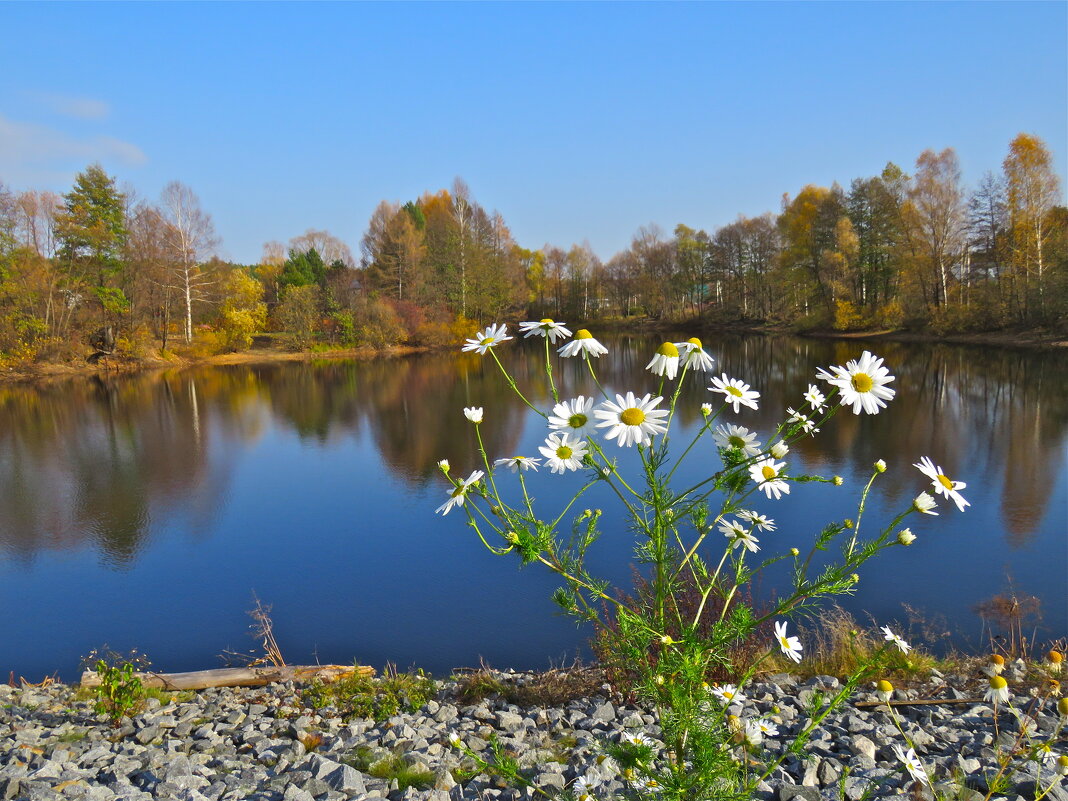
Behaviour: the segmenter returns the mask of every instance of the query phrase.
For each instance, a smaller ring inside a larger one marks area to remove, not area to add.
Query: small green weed
[[[375,760],[371,749],[367,747],[359,747],[353,751],[352,756],[344,760],[345,763],[370,776],[388,781],[396,781],[400,790],[404,791],[411,787],[417,789],[429,789],[434,785],[435,775],[431,771],[416,769],[409,765],[401,754],[395,754]]]
[[[394,715],[401,711],[413,712],[423,706],[437,692],[436,683],[421,671],[400,673],[388,666],[380,679],[356,675],[328,684],[315,682],[304,691],[302,699],[306,705],[316,710],[331,706],[336,707],[343,718],[369,718],[378,722]]]
[[[109,665],[103,658],[97,662],[96,667],[101,683],[97,691],[96,711],[109,717],[113,726],[118,727],[123,718],[135,713],[142,708],[146,697],[146,692],[139,678],[134,675],[134,667],[129,661],[117,666]]]

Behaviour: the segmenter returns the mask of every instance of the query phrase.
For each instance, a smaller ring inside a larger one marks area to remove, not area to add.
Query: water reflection
[[[489,358],[448,354],[369,361],[259,365],[163,372],[131,377],[74,380],[37,387],[14,385],[0,386],[0,544],[23,559],[40,550],[76,549],[92,544],[111,565],[128,565],[145,545],[156,522],[181,517],[191,534],[208,529],[231,479],[233,455],[257,440],[269,424],[290,427],[305,443],[318,447],[369,434],[391,478],[418,486],[437,477],[436,461],[447,455],[458,471],[475,468],[475,435],[458,414],[462,406],[480,405],[488,409],[481,431],[492,456],[511,455],[518,445],[527,411],[506,387]],[[996,492],[1006,540],[1012,547],[1026,544],[1043,518],[1064,469],[1064,447],[1068,414],[1068,362],[1055,354],[881,342],[878,349],[897,377],[898,398],[878,417],[841,415],[817,438],[800,441],[794,449],[810,471],[864,470],[879,457],[903,465],[929,453],[954,476],[967,476],[970,496],[989,506]],[[717,358],[716,369],[744,378],[762,391],[761,409],[746,414],[745,423],[767,432],[785,404],[800,405],[800,394],[818,367],[856,357],[861,345],[794,338],[724,337],[707,345]],[[655,343],[644,337],[620,337],[597,366],[603,383],[610,391],[649,386],[644,366]],[[536,404],[547,406],[550,393],[537,348],[526,344],[503,352],[507,363]],[[567,360],[556,364],[556,380],[575,394],[596,391],[581,361]],[[678,418],[685,425],[696,424],[707,381],[687,386]],[[891,470],[880,485],[892,499],[915,493],[916,478],[906,470]]]
[[[485,658],[500,665],[536,668],[581,648],[587,634],[551,616],[552,577],[535,570],[518,571],[484,552],[458,515],[434,516],[446,490],[435,463],[447,457],[458,474],[476,468],[476,439],[461,407],[484,406],[483,439],[491,458],[536,453],[545,424],[510,394],[491,360],[465,354],[437,354],[375,361],[244,365],[63,382],[37,387],[0,385],[0,609],[20,608],[20,615],[0,616],[0,673],[72,675],[80,656],[103,643],[147,651],[162,669],[191,670],[214,666],[220,650],[246,650],[246,610],[252,591],[271,604],[290,659],[417,664],[438,673]],[[1008,572],[1023,591],[1047,599],[1042,637],[1065,635],[1066,525],[1065,444],[1068,433],[1068,363],[1057,354],[882,342],[875,348],[897,377],[898,398],[876,417],[843,415],[791,448],[790,467],[847,477],[845,489],[815,484],[757,508],[782,520],[775,546],[802,545],[830,519],[854,515],[855,490],[880,457],[890,465],[870,498],[865,520],[889,519],[927,483],[910,465],[926,454],[964,481],[972,507],[963,514],[943,503],[943,517],[915,521],[919,541],[909,549],[892,549],[863,578],[849,608],[887,620],[902,616],[902,601],[945,616],[965,638],[979,634],[972,607],[1002,589]],[[761,408],[734,419],[767,434],[786,405],[796,405],[817,368],[859,356],[863,343],[726,335],[705,343],[719,370],[746,380],[762,393]],[[606,508],[602,538],[590,553],[593,572],[619,583],[630,581],[633,556],[624,521],[595,487],[582,502]],[[608,390],[628,391],[653,385],[644,367],[658,342],[632,335],[611,340],[598,372]],[[535,342],[510,342],[501,354],[536,406],[549,408],[549,387]],[[703,380],[685,387],[678,415],[679,438],[701,422],[699,404],[712,399]],[[554,376],[569,397],[597,392],[582,362],[556,362]],[[575,483],[541,471],[528,482],[539,502],[558,509]],[[719,466],[710,443],[693,451],[675,477],[688,485]],[[179,601],[182,618],[162,628]]]

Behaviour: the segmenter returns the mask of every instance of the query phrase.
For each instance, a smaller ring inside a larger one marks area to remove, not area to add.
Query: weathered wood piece
[[[220,687],[245,687],[264,686],[271,683],[288,681],[303,682],[317,680],[329,683],[356,675],[361,676],[373,676],[375,672],[371,666],[360,666],[324,665],[320,666],[274,666],[227,668],[171,674],[148,672],[139,672],[134,674],[146,688],[159,688],[167,690],[193,690]],[[81,678],[81,687],[97,687],[101,685],[100,675],[94,671],[85,671]]]
[[[904,700],[884,702],[883,701],[865,702],[857,702],[852,705],[858,708],[884,706],[904,706],[927,705],[962,704],[980,704],[987,703],[982,699],[922,699],[918,700]]]

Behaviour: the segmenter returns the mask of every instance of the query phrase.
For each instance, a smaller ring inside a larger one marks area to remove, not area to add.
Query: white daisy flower
[[[787,407],[787,412],[789,415],[787,422],[797,425],[798,423],[804,432],[813,435],[821,430],[815,426],[815,423],[806,416],[795,410],[791,407]]]
[[[907,751],[903,751],[896,743],[893,747],[894,752],[914,780],[926,785],[928,783],[928,779],[922,764],[915,752],[911,747]]]
[[[623,731],[620,735],[620,741],[634,745],[645,746],[651,746],[653,743],[651,739],[645,734],[641,732],[633,732]]]
[[[781,478],[782,472],[786,466],[785,462],[776,462],[772,459],[768,458],[759,461],[749,467],[749,473],[753,481],[758,484],[758,489],[764,491],[768,498],[780,499],[782,494],[789,494],[790,490],[789,484]]]
[[[616,402],[604,401],[593,414],[602,421],[595,425],[599,428],[609,428],[605,438],[610,440],[615,439],[620,447],[636,444],[644,445],[649,443],[653,435],[665,432],[668,424],[663,420],[670,413],[666,410],[659,410],[655,408],[664,398],[658,396],[653,398],[648,393],[639,401],[631,391],[624,396],[616,394]]]
[[[739,449],[746,456],[755,456],[761,452],[760,446],[757,442],[757,436],[755,432],[751,432],[748,428],[731,424],[723,424],[713,430],[713,439],[718,447],[728,449]]]
[[[466,352],[477,351],[480,355],[484,355],[486,351],[504,341],[512,339],[507,333],[506,325],[501,324],[497,325],[490,325],[483,331],[476,334],[474,338],[466,339],[462,351]]]
[[[585,358],[598,357],[607,353],[608,349],[592,336],[587,329],[578,329],[574,335],[574,339],[561,347],[558,352],[562,357],[573,357],[582,354]]]
[[[750,389],[750,385],[734,378],[730,378],[724,373],[720,378],[713,377],[709,391],[724,393],[727,403],[731,404],[735,413],[740,412],[740,406],[744,405],[755,410],[759,408],[757,401],[761,394]]]
[[[512,456],[514,457],[497,459],[494,463],[494,467],[500,467],[507,466],[514,474],[520,470],[526,471],[531,470],[537,471],[541,459],[522,456]]]
[[[579,439],[571,439],[571,433],[553,433],[548,436],[544,446],[540,446],[539,450],[546,459],[546,463],[550,468],[552,473],[562,474],[569,470],[576,471],[581,467],[582,461],[587,454],[587,443]]]
[[[803,396],[804,399],[814,411],[822,412],[825,406],[826,398],[816,385],[809,384],[807,390]]]
[[[933,498],[925,492],[921,492],[914,500],[912,508],[921,513],[928,514],[934,516],[938,516],[938,512],[932,511],[937,505]]]
[[[538,336],[547,337],[552,344],[556,343],[557,339],[564,339],[571,336],[570,330],[566,328],[564,324],[556,322],[548,317],[536,322],[524,322],[519,324],[519,328],[525,335],[525,337]]]
[[[779,733],[777,726],[771,721],[762,718],[757,721],[762,734],[768,737],[776,737]]]
[[[965,507],[971,504],[957,491],[966,488],[966,483],[952,480],[947,477],[940,466],[936,466],[929,457],[921,457],[920,462],[913,465],[931,480],[935,492],[952,500],[956,503],[958,510],[963,512]]]
[[[448,742],[454,747],[460,747],[462,743],[461,737],[455,731],[451,731],[448,736]]]
[[[776,525],[773,520],[763,515],[751,510],[741,510],[737,512],[737,516],[751,524],[761,531],[772,531],[776,530]]]
[[[724,685],[713,685],[708,691],[723,704],[744,703],[746,698],[739,688],[732,684],[726,684]]]
[[[884,635],[884,640],[891,642],[898,647],[903,654],[907,654],[912,648],[909,644],[898,635],[893,632],[887,625],[880,628]]]
[[[785,442],[780,440],[769,447],[769,452],[771,456],[777,459],[783,459],[789,452],[789,447]]]
[[[999,675],[995,675],[989,678],[989,688],[984,696],[984,700],[996,703],[1008,703],[1010,699],[1010,693],[1006,679]]]
[[[887,467],[886,462],[882,459],[880,459],[875,462],[873,466],[876,471],[881,474],[886,472]]]
[[[1068,776],[1068,755],[1060,754],[1056,760],[1056,771],[1059,776]]]
[[[763,741],[763,732],[759,721],[752,719],[745,719],[743,724],[741,733],[743,739],[746,744],[752,747],[758,747]]]
[[[592,801],[594,798],[592,791],[599,784],[596,780],[586,776],[582,776],[575,779],[571,787],[572,794],[577,801]]]
[[[483,407],[465,407],[463,411],[465,417],[470,421],[477,424],[482,422],[483,418]]]
[[[579,437],[588,436],[593,433],[593,425],[592,412],[594,400],[581,395],[576,399],[556,404],[548,419],[549,429],[567,431]]]
[[[845,367],[833,366],[829,368],[831,372],[821,369],[817,373],[817,377],[828,382],[839,389],[843,405],[851,405],[854,414],[860,414],[861,410],[869,414],[877,414],[896,394],[894,390],[885,385],[896,380],[882,364],[883,360],[874,356],[869,351],[864,351],[860,359],[848,361]]]
[[[476,470],[469,477],[453,488],[447,501],[436,509],[434,513],[441,513],[443,516],[448,514],[455,506],[463,505],[468,490],[473,485],[482,479],[484,475],[484,471]]]
[[[681,363],[690,369],[704,371],[708,371],[714,363],[714,359],[703,350],[702,344],[700,339],[694,337],[684,342],[678,343],[674,343],[680,352],[681,356]]]
[[[654,356],[646,368],[655,374],[661,376],[665,376],[669,379],[675,379],[679,366],[680,355],[678,347],[674,344],[669,342],[664,342],[657,350]]]
[[[916,537],[908,527],[898,532],[897,537],[897,541],[904,546],[909,546],[915,541]]]
[[[700,408],[702,416],[706,418],[712,414],[713,409],[711,403],[702,403]]]
[[[760,550],[759,545],[759,540],[740,524],[736,521],[724,521],[719,524],[719,529],[728,539],[732,540],[731,547],[742,546],[751,552],[756,552]]]
[[[777,641],[784,655],[785,655],[796,663],[800,663],[802,647],[798,637],[787,637],[786,630],[787,625],[785,621],[779,621],[774,624],[775,636]]]

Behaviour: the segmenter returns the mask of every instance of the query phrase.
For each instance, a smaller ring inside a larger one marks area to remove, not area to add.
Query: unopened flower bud
[[[1060,716],[1068,718],[1068,697],[1063,697],[1058,700],[1057,707],[1058,712]]]
[[[994,674],[1000,674],[1005,668],[1005,658],[999,654],[992,654],[987,662]]]
[[[796,558],[799,554],[799,550],[795,547],[794,547],[790,549],[790,554]]]
[[[510,530],[505,533],[504,537],[509,543],[516,544],[519,542],[519,536],[514,530]]]
[[[1056,771],[1061,776],[1068,776],[1068,755],[1062,755],[1064,754],[1058,756],[1056,763]]]
[[[782,459],[788,454],[789,449],[785,442],[779,441],[772,445],[769,450],[770,455],[777,459]]]
[[[443,473],[448,474],[450,467],[450,462],[446,459],[441,459],[437,464],[438,467]]]
[[[856,584],[859,583],[860,579],[859,575],[855,573],[851,575],[850,580],[852,584]]]
[[[1054,673],[1060,673],[1063,661],[1063,656],[1058,650],[1050,650],[1047,655],[1046,659],[1048,669]]]
[[[842,477],[837,475],[833,477],[832,481],[835,486],[842,486],[844,482]]]
[[[712,413],[713,409],[711,403],[703,403],[701,406],[701,413],[703,417],[709,417]]]
[[[885,461],[879,458],[874,464],[874,469],[879,473],[884,473],[887,468]]]
[[[906,546],[910,545],[915,541],[916,537],[908,527],[898,532],[897,536],[897,540],[901,545]]]
[[[843,522],[844,528],[850,529],[854,528],[854,522],[851,518],[846,518]]]
[[[938,516],[937,512],[932,511],[936,506],[934,499],[925,492],[921,492],[914,500],[913,505],[913,509],[918,512]]]
[[[893,686],[888,680],[879,680],[877,684],[876,694],[879,699],[884,702],[888,702],[891,698],[894,690]]]
[[[665,677],[659,673],[655,678],[655,682],[658,686],[662,686],[665,682]]]

